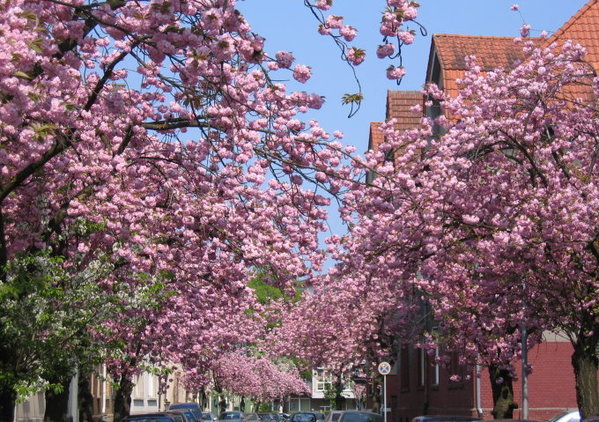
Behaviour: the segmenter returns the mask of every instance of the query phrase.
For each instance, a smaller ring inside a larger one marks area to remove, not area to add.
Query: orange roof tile
[[[589,73],[589,78],[577,84],[570,85],[561,91],[562,96],[572,99],[581,99],[587,102],[591,102],[597,100],[591,87],[593,75],[599,72],[599,0],[590,0],[575,14],[550,37],[546,40],[544,45],[548,46],[556,42],[558,46],[564,42],[570,40],[585,47],[587,54],[585,57],[585,61],[592,66]]]
[[[451,95],[456,95],[458,91],[456,80],[464,76],[466,68],[466,57],[475,56],[483,71],[489,71],[500,67],[509,68],[526,57],[520,44],[516,44],[513,37],[480,36],[447,34],[434,34],[431,45],[431,53],[429,61],[433,59],[435,51],[441,66],[443,89]],[[427,81],[431,80],[430,71],[431,67],[429,62],[429,71],[427,75]]]
[[[369,139],[368,150],[377,150],[380,144],[384,143],[384,137],[382,132],[380,129],[382,122],[370,122],[370,128]]]
[[[509,67],[516,61],[523,59],[524,56],[521,45],[514,43],[514,37],[479,36],[446,34],[433,34],[433,42],[436,47],[439,58],[444,69],[459,70],[466,70],[466,65],[465,58],[471,55],[475,56],[479,59],[479,63],[484,70],[488,70],[495,69],[499,67]]]
[[[416,128],[420,126],[420,121],[423,115],[422,113],[412,111],[412,108],[417,105],[423,106],[424,98],[421,91],[409,90],[387,90],[386,120],[396,119],[395,129],[402,131]],[[384,136],[380,128],[383,122],[371,122],[370,126],[369,143],[368,150],[375,150],[385,141]]]
[[[421,91],[407,90],[388,90],[387,93],[386,120],[396,119],[396,123],[394,127],[399,130],[406,130],[415,128],[419,126],[422,114],[411,110],[414,106],[418,105],[422,106],[424,102],[424,98]]]
[[[595,70],[599,69],[599,0],[590,0],[558,30],[550,37],[546,40],[546,45],[556,42],[559,43],[567,40],[571,40],[584,46],[587,50],[587,55],[586,60],[592,64]]]

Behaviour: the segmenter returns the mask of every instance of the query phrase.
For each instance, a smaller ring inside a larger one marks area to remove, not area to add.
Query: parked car
[[[201,421],[206,422],[215,422],[219,419],[217,417],[210,412],[202,412],[201,415]]]
[[[185,411],[189,410],[193,413],[194,421],[195,422],[199,422],[201,419],[202,410],[199,405],[200,404],[194,403],[179,403],[175,404],[170,405],[168,410],[176,410],[181,411],[185,410]]]
[[[258,422],[261,420],[258,414],[256,413],[245,413],[243,417],[243,421],[246,422]]]
[[[260,412],[262,413],[257,413],[257,414],[261,421],[268,422],[277,422],[277,420],[273,413],[268,413]]]
[[[273,412],[275,413],[271,413],[271,417],[272,417],[274,421],[279,422],[286,422],[288,421],[290,416],[287,414],[279,412]]]
[[[580,412],[577,410],[573,410],[575,411],[572,411],[561,413],[550,419],[546,422],[580,422]]]
[[[162,412],[158,412],[154,413],[150,413],[134,415],[131,415],[123,419],[123,422],[177,422],[177,417],[174,415]]]
[[[180,408],[182,409],[170,410],[164,413],[174,414],[177,418],[179,418],[184,422],[198,422],[192,410],[193,409],[187,408]]]
[[[384,418],[380,414],[364,411],[360,411],[350,410],[348,411],[332,411],[327,415],[326,422],[382,422]]]
[[[324,422],[325,418],[325,414],[320,412],[296,412],[291,415],[288,422]]]
[[[451,415],[424,415],[422,416],[418,416],[413,418],[411,422],[462,422],[479,421],[483,419],[473,416]]]
[[[244,420],[244,413],[239,411],[226,411],[222,413],[221,413],[219,417],[220,422],[221,421],[232,422],[240,422]]]

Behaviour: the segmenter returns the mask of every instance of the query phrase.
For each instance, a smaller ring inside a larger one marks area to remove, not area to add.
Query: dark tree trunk
[[[339,381],[338,381],[335,386],[335,410],[343,410],[345,406],[345,398],[342,394],[343,388],[343,384]]]
[[[220,398],[219,405],[219,409],[220,413],[222,413],[226,411],[227,404],[226,399],[223,393],[221,393]]]
[[[45,405],[44,422],[67,422],[67,417],[69,400],[70,384],[70,380],[68,381],[62,381],[63,389],[59,392],[55,392],[51,390],[45,390]]]
[[[382,403],[382,387],[379,381],[379,377],[374,377],[372,384],[372,412],[377,413],[381,413]]]
[[[79,398],[78,396],[79,410],[79,422],[93,422],[93,395],[91,394],[90,375],[86,374],[87,375],[80,375],[79,379],[78,388]]]
[[[505,369],[501,369],[494,365],[490,365],[489,370],[490,379],[493,395],[493,399],[494,407],[492,412],[491,412],[495,419],[512,419],[514,409],[518,408],[518,404],[514,401],[513,386],[513,380],[509,371]]]
[[[119,388],[115,391],[114,406],[114,422],[120,422],[126,417],[130,415],[131,396],[133,389],[134,385],[132,381],[124,375],[119,384]]]
[[[596,354],[599,334],[589,336],[579,336],[574,346],[574,352],[572,356],[572,364],[574,369],[576,388],[576,394],[578,406],[581,413],[581,419],[586,418],[599,413],[599,397],[597,373],[599,366],[599,362]]]
[[[17,396],[12,386],[0,385],[0,421],[14,421],[14,409]]]
[[[209,406],[206,393],[203,387],[199,392],[198,395],[198,402],[202,409],[207,409],[211,408]]]

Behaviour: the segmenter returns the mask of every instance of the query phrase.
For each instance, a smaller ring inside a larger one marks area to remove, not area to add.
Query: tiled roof
[[[549,45],[555,43],[559,45],[567,40],[570,40],[585,47],[587,54],[584,60],[591,65],[595,72],[599,72],[599,0],[590,0],[559,29],[550,37],[545,41],[545,45]],[[576,85],[569,86],[561,92],[563,96],[569,97],[572,99],[579,98],[589,102],[596,100],[596,98],[591,87],[593,74],[590,74],[588,80]]]
[[[420,125],[420,121],[423,114],[410,110],[417,105],[422,106],[424,102],[424,98],[422,92],[413,90],[387,90],[386,120],[397,119],[394,128],[401,131],[416,128]],[[381,143],[384,142],[384,136],[380,129],[382,122],[370,122],[370,129],[369,150],[376,150]]]
[[[466,66],[465,57],[472,55],[477,57],[479,65],[485,70],[489,70],[501,67],[510,67],[515,61],[520,60],[524,57],[522,46],[514,43],[514,37],[477,36],[448,34],[433,34],[433,42],[435,47],[443,68],[449,70],[465,70]]]
[[[552,36],[547,39],[547,45],[555,42],[559,43],[567,40],[571,40],[584,46],[587,50],[587,55],[586,60],[590,62],[596,70],[599,69],[599,0],[590,0],[558,30]]]
[[[413,129],[419,126],[422,115],[422,113],[416,113],[410,109],[417,105],[422,106],[424,102],[422,91],[402,90],[388,90],[387,95],[386,120],[389,120],[393,118],[396,119],[396,123],[394,127],[399,130]]]
[[[433,61],[435,51],[441,66],[443,89],[451,95],[456,95],[458,91],[456,80],[463,77],[466,69],[466,56],[476,56],[478,64],[484,72],[501,67],[508,68],[525,58],[521,44],[516,44],[513,37],[480,36],[447,34],[434,34],[431,46],[431,54],[429,60],[429,71],[427,75],[427,81],[431,80],[432,59]]]
[[[382,131],[379,129],[383,122],[371,122],[370,125],[369,141],[368,150],[377,150],[380,144],[384,143],[384,137]]]

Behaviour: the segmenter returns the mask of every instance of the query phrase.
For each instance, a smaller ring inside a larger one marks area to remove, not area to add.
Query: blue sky
[[[418,21],[428,30],[428,37],[419,36],[414,44],[403,48],[404,65],[408,73],[399,87],[393,82],[386,79],[385,70],[391,62],[376,58],[374,51],[382,38],[378,31],[378,24],[384,5],[384,0],[335,0],[334,12],[345,17],[345,22],[358,28],[360,34],[351,44],[367,49],[370,58],[357,68],[365,99],[358,114],[348,120],[349,107],[341,105],[340,99],[344,93],[356,91],[351,71],[339,58],[338,50],[332,41],[316,33],[317,22],[303,4],[303,0],[240,0],[238,5],[252,26],[253,30],[266,38],[266,51],[273,54],[280,50],[291,50],[297,58],[296,62],[312,66],[313,78],[298,89],[325,95],[327,101],[324,107],[312,115],[328,131],[341,130],[346,134],[345,142],[356,146],[361,153],[367,148],[369,122],[384,119],[386,93],[388,89],[420,89],[424,81],[432,33],[450,33],[480,35],[518,36],[521,25],[525,22],[533,27],[532,35],[538,35],[542,30],[555,31],[585,4],[587,0],[480,0],[418,0],[421,4]],[[509,10],[513,3],[520,4],[520,13]]]

